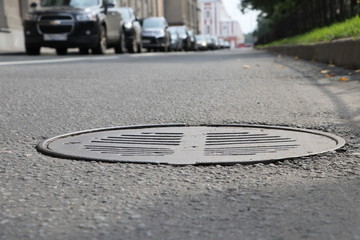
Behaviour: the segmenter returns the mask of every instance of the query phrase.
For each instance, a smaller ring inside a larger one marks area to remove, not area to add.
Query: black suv
[[[136,17],[132,8],[121,8],[119,9],[122,15],[124,23],[123,24],[123,29],[125,33],[126,39],[126,45],[127,49],[130,53],[134,53],[136,52],[141,53],[142,49],[142,38],[141,34],[142,32],[142,28],[137,18]]]
[[[39,55],[41,47],[48,47],[56,49],[57,54],[61,55],[66,54],[68,48],[80,48],[80,53],[87,54],[90,48],[94,54],[104,54],[107,48],[113,47],[116,53],[122,53],[126,50],[122,16],[117,5],[116,0],[43,0],[40,4],[32,3],[31,6],[32,11],[28,13],[24,21],[24,26],[25,44],[26,52],[31,55]]]

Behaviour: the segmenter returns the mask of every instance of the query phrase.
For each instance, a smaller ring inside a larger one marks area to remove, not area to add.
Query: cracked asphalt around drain
[[[78,56],[74,54],[63,57],[47,54],[36,57],[21,55],[0,55],[0,131],[0,239],[117,239],[121,240],[144,239],[164,240],[179,239],[267,239],[275,240],[288,239],[348,239],[360,240],[360,74],[346,69],[274,55],[266,52],[248,49],[190,53],[150,53],[135,55]],[[50,157],[37,152],[35,146],[43,139],[75,131],[116,126],[158,124],[185,123],[191,125],[224,124],[259,124],[308,128],[332,133],[344,138],[348,143],[339,150],[315,156],[286,160],[273,163],[198,166],[185,166],[109,163],[67,160]],[[322,70],[330,70],[331,76],[323,76]],[[338,81],[345,76],[349,81]]]

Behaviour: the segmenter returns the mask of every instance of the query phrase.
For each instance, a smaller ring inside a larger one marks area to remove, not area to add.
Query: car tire
[[[165,39],[164,46],[159,48],[160,51],[163,52],[168,52],[169,48],[169,46],[168,46],[166,38]]]
[[[133,40],[129,42],[127,48],[129,53],[134,53],[138,51],[138,45],[135,38]]]
[[[163,52],[168,52],[169,50],[169,46],[164,46],[162,49]]]
[[[92,49],[92,53],[94,54],[98,54],[100,55],[105,54],[107,48],[107,44],[106,29],[104,26],[101,26],[99,35],[99,39],[96,47]]]
[[[187,39],[186,44],[185,51],[190,51],[191,50],[190,43]]]
[[[122,32],[120,35],[119,41],[117,45],[114,49],[116,54],[122,54],[126,52],[126,43],[125,34]]]
[[[67,50],[69,49],[65,48],[56,48],[56,51],[57,55],[66,55],[67,54]]]
[[[141,38],[138,44],[137,51],[137,53],[142,53],[143,46],[142,43]]]
[[[41,47],[39,46],[37,46],[26,44],[25,49],[26,49],[26,53],[29,55],[40,55],[40,51]]]

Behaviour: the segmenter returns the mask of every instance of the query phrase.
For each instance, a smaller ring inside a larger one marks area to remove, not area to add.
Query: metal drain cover
[[[67,134],[48,139],[40,143],[36,148],[42,153],[56,157],[81,160],[89,160],[113,162],[150,163],[159,163],[176,165],[199,164],[214,164],[245,163],[271,161],[313,155],[341,148],[345,143],[344,139],[328,133],[302,129],[254,125],[224,125],[202,126],[170,125],[151,125],[149,126],[138,126],[97,129]]]

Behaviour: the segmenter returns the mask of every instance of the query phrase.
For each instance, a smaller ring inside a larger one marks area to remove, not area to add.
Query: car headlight
[[[127,29],[131,29],[132,27],[132,23],[130,22],[126,22],[128,23],[125,23],[124,27]]]
[[[165,31],[161,30],[159,31],[157,31],[156,34],[158,37],[164,37],[165,35]]]
[[[37,14],[31,13],[27,13],[25,16],[25,20],[30,21],[36,21],[38,16]]]
[[[96,14],[91,13],[88,13],[84,14],[80,14],[76,16],[76,20],[79,21],[96,21],[97,19],[97,18]]]

